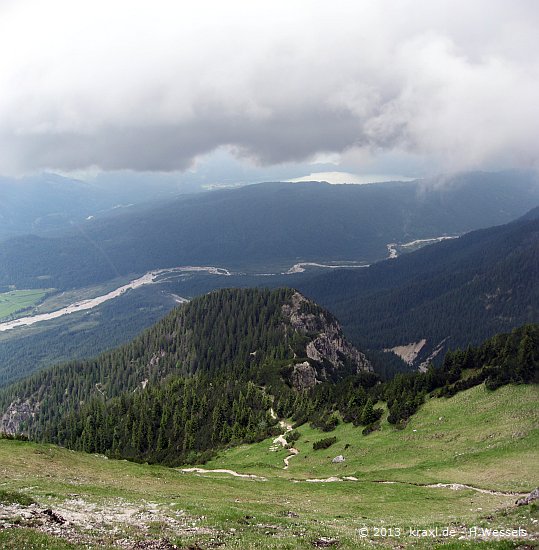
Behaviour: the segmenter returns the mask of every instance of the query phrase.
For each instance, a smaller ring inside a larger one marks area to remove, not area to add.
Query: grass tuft
[[[28,506],[36,503],[33,499],[27,495],[16,491],[9,491],[0,489],[0,504],[18,504],[24,506]]]

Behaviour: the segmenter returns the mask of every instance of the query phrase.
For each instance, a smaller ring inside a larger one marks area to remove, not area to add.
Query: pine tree
[[[524,382],[528,382],[532,380],[536,369],[538,365],[535,357],[538,353],[537,348],[532,338],[529,334],[525,334],[521,340],[519,345],[517,357],[517,375],[520,380]]]
[[[371,398],[369,398],[363,410],[361,421],[362,425],[370,425],[378,419],[374,412],[374,408],[373,403]]]

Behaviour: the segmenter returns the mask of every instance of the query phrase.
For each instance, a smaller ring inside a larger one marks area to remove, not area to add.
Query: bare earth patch
[[[401,346],[396,346],[392,348],[387,348],[383,350],[386,352],[392,352],[401,358],[405,362],[410,365],[412,364],[420,352],[426,344],[426,339],[422,339],[417,342],[413,342],[407,345]]]
[[[191,517],[183,510],[175,510],[170,507],[147,501],[142,501],[142,506],[120,498],[105,501],[98,504],[76,496],[48,509],[37,504],[22,506],[18,504],[0,504],[0,529],[23,527],[28,527],[79,544],[94,544],[98,542],[115,545],[124,548],[176,548],[168,542],[166,536],[213,535],[217,531],[198,525],[202,518]],[[152,529],[158,527],[159,532],[158,538],[153,538]]]

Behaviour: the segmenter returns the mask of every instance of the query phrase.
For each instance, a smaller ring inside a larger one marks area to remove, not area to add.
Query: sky
[[[0,13],[0,175],[18,175],[46,171],[80,175],[104,172],[175,173],[186,178],[205,173],[210,184],[258,179],[327,179],[364,181],[365,176],[410,177],[467,170],[490,170],[539,167],[539,3],[535,0],[368,0],[220,1],[54,0],[1,0]]]

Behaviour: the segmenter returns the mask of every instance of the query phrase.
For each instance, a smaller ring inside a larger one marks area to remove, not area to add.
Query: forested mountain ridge
[[[143,273],[152,269],[185,265],[213,265],[255,271],[259,268],[283,269],[301,261],[335,262],[340,261],[370,262],[387,257],[387,244],[456,234],[513,220],[539,201],[539,186],[536,176],[525,172],[463,174],[431,181],[398,182],[363,185],[332,185],[325,183],[268,183],[247,186],[239,189],[216,191],[177,198],[164,205],[85,222],[60,235],[46,237],[33,235],[18,237],[0,243],[0,286],[15,285],[19,288],[52,287],[59,289],[79,287],[111,279],[121,274]]]
[[[161,410],[163,400],[180,400],[182,408],[165,416],[167,420],[176,414],[174,424],[181,433],[175,433],[174,444],[161,442],[154,460],[172,460],[231,440],[238,441],[264,435],[274,421],[268,413],[276,394],[283,403],[299,389],[309,389],[324,381],[337,381],[345,376],[372,369],[364,355],[348,344],[333,316],[295,291],[283,289],[273,291],[251,289],[247,290],[221,290],[196,299],[178,308],[129,344],[88,361],[70,363],[45,370],[0,391],[1,431],[12,433],[25,432],[35,439],[65,441],[66,433],[75,434],[68,426],[79,418],[89,419],[81,433],[86,451],[95,448],[94,429],[106,406],[116,411],[107,417],[110,421],[110,438],[121,437],[116,431],[127,407],[149,414],[154,406]],[[123,453],[130,457],[144,456],[145,440],[151,430],[145,420],[139,419],[141,428],[131,450]]]
[[[398,349],[399,353],[410,352],[410,364],[417,367],[437,351],[439,357],[443,357],[443,350],[478,343],[487,338],[526,323],[539,322],[539,208],[535,208],[519,220],[508,224],[468,233],[460,238],[431,245],[415,252],[376,264],[367,269],[353,272],[342,270],[315,277],[298,285],[303,292],[331,310],[341,321],[346,332],[354,343],[365,349],[383,350],[403,346],[408,349]]]
[[[224,446],[251,443],[279,433],[278,418],[292,418],[297,427],[307,422],[329,433],[342,422],[364,427],[363,436],[379,430],[383,409],[374,406],[381,400],[388,404],[387,422],[403,428],[427,398],[448,398],[459,392],[484,383],[489,392],[509,383],[534,384],[539,380],[539,325],[526,325],[506,334],[499,334],[477,347],[447,353],[440,369],[430,367],[425,373],[402,374],[383,384],[371,371],[363,355],[344,341],[334,318],[294,291],[283,289],[275,291],[233,290],[214,292],[174,311],[166,319],[128,345],[89,361],[51,368],[0,391],[3,437],[17,437],[22,431],[35,440],[58,443],[69,448],[120,458],[176,465],[187,462],[201,463]],[[293,442],[294,432],[286,436]]]

